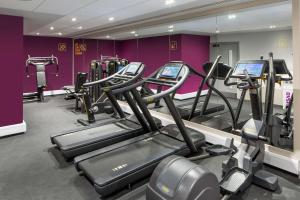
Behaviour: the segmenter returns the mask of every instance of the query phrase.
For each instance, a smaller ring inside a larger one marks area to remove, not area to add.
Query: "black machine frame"
[[[28,58],[26,61],[26,68],[25,73],[26,71],[26,77],[29,78],[34,74],[29,74],[29,66],[32,65],[36,67],[36,88],[37,86],[36,92],[29,93],[23,94],[23,103],[27,102],[36,101],[43,102],[44,100],[44,91],[47,86],[46,73],[46,66],[54,64],[56,65],[56,71],[55,76],[59,77],[58,76],[59,69],[58,58],[53,55],[52,55],[48,57],[32,57],[28,54]]]

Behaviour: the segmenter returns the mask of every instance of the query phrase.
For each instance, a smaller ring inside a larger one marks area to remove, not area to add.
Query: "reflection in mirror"
[[[265,60],[269,62],[269,52],[273,52],[273,62],[274,70],[273,75],[265,72],[263,77],[255,80],[260,87],[257,89],[260,100],[255,103],[249,94],[249,87],[245,93],[245,88],[239,87],[246,82],[242,79],[230,79],[229,83],[235,83],[228,86],[221,80],[215,84],[216,88],[228,99],[232,106],[235,116],[235,122],[238,129],[250,127],[244,124],[254,116],[255,110],[260,111],[262,120],[265,126],[265,130],[262,128],[256,131],[261,131],[268,136],[272,145],[282,148],[289,149],[293,149],[293,124],[292,93],[293,89],[292,84],[292,32],[291,28],[292,20],[291,14],[292,12],[290,3],[284,4],[277,4],[267,7],[259,7],[252,9],[244,10],[226,15],[217,16],[215,22],[216,32],[211,36],[210,55],[211,62],[217,55],[222,55],[221,62],[234,68],[244,60]],[[213,123],[208,121],[205,125],[216,127]],[[266,67],[272,66],[268,63]],[[275,17],[274,13],[279,13]]]
[[[234,129],[242,129],[247,121],[253,118],[253,112],[259,111],[262,119],[268,118],[279,122],[275,125],[267,124],[266,120],[262,120],[266,125],[271,144],[286,149],[292,149],[293,111],[290,106],[292,98],[292,81],[289,77],[293,73],[292,52],[292,11],[290,2],[277,4],[218,14],[201,18],[182,21],[165,23],[158,26],[147,27],[139,30],[139,41],[137,41],[137,58],[148,66],[152,70],[170,61],[179,60],[191,67],[197,73],[192,73],[184,85],[179,89],[174,97],[181,115],[185,119],[221,130],[235,133]],[[273,75],[266,73],[261,77],[253,79],[260,87],[255,88],[259,94],[257,104],[252,104],[249,93],[250,88],[241,87],[247,82],[243,79],[231,76],[227,74],[236,68],[238,63],[249,61],[269,60],[269,52],[273,52],[274,58],[274,65],[286,70],[283,74],[275,70]],[[212,64],[218,55],[222,56],[220,61],[211,77],[207,76],[212,68]],[[275,77],[276,81],[270,83],[269,77]],[[203,81],[214,87],[210,89]],[[281,67],[276,63],[281,60]],[[164,40],[167,35],[167,46]],[[166,113],[166,109],[159,110]],[[280,129],[280,133],[275,132]]]
[[[249,119],[253,118],[255,112],[259,112],[261,120],[266,118],[279,121],[276,125],[266,124],[271,121],[262,120],[268,129],[267,134],[270,138],[271,144],[292,150],[292,146],[293,108],[288,106],[292,99],[292,83],[291,76],[293,71],[292,54],[292,14],[291,3],[288,1],[284,3],[276,3],[263,6],[212,14],[201,18],[186,19],[182,21],[171,21],[158,25],[154,25],[137,29],[133,28],[119,33],[114,33],[112,37],[118,40],[114,44],[114,51],[119,57],[126,58],[131,61],[140,61],[146,65],[145,74],[146,76],[161,66],[172,61],[181,61],[189,66],[192,72],[186,82],[173,96],[182,118],[224,131],[236,133],[234,129],[241,130]],[[273,52],[275,68],[285,69],[283,74],[276,70],[271,74],[265,72],[264,76],[251,80],[261,87],[254,88],[259,95],[255,104],[251,103],[251,99],[249,94],[250,88],[242,87],[248,82],[242,78],[228,74],[244,61],[257,61],[264,60],[268,63],[269,57],[269,52]],[[220,55],[222,56],[218,64],[213,66],[214,61]],[[167,109],[159,108],[160,112],[167,112]],[[270,77],[276,77],[274,84]],[[278,61],[283,61],[278,65]],[[280,133],[275,132],[280,129]],[[152,88],[155,92],[157,89]]]

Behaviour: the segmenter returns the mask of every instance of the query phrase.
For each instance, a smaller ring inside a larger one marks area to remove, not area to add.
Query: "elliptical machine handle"
[[[248,89],[254,88],[256,89],[260,87],[261,86],[257,83],[253,82],[247,70],[246,69],[244,70],[245,78],[243,80],[244,82],[238,84],[237,86],[238,88],[243,90]]]
[[[228,86],[238,85],[238,82],[229,82],[232,74],[234,70],[232,67],[225,78],[224,83],[227,87]]]

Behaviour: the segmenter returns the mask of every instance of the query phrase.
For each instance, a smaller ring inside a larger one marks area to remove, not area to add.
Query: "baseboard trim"
[[[182,94],[177,94],[177,93],[175,94],[174,99],[179,100],[183,100],[192,98],[196,96],[197,92],[197,91],[194,92]],[[50,96],[57,95],[66,94],[66,91],[64,90],[54,90],[50,91],[44,91],[44,96]],[[201,96],[203,96],[207,94],[208,92],[208,90],[204,90],[201,92]],[[151,89],[155,94],[157,90],[155,89]],[[29,93],[24,93],[24,95],[27,94]]]
[[[53,90],[49,91],[44,91],[44,96],[50,96],[57,95],[66,94],[66,91],[64,90]]]
[[[25,133],[27,128],[26,123],[25,121],[21,122],[23,123],[17,124],[6,126],[0,127],[0,137],[3,137],[7,136],[12,135],[23,133]]]
[[[176,93],[174,97],[174,99],[179,100],[183,100],[193,98],[196,96],[197,92],[197,91],[194,92],[182,94],[178,94]],[[201,92],[201,96],[207,95],[208,91],[209,90],[204,90]]]
[[[176,93],[174,97],[174,99],[179,100],[183,100],[193,98],[196,96],[197,92],[197,91],[194,92],[182,94],[178,94]],[[207,95],[208,91],[209,90],[204,90],[201,92],[201,96]],[[155,89],[150,89],[155,93],[158,91]],[[139,87],[138,89],[140,89]]]
[[[44,91],[44,96],[50,96],[57,95],[66,94],[66,91],[64,90],[53,90],[49,91]],[[23,95],[29,94],[31,93],[23,93]]]

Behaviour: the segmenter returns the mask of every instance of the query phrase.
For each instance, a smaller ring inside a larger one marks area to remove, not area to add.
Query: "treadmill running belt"
[[[161,160],[162,156],[166,156],[173,153],[175,151],[186,145],[182,142],[177,140],[173,140],[162,134],[161,134],[145,139],[127,146],[122,147],[109,152],[90,159],[84,161],[79,164],[80,169],[86,172],[89,179],[102,186],[114,181],[114,180],[138,170],[140,168],[144,167],[146,162],[148,165],[159,160]],[[173,145],[170,145],[170,141],[172,141]],[[169,140],[167,143],[163,141]]]
[[[163,134],[159,134],[122,147],[82,161],[77,165],[84,173],[88,179],[92,181],[97,192],[104,196],[111,194],[111,192],[118,190],[132,182],[137,181],[151,174],[154,169],[161,160],[168,156],[179,153],[180,154],[188,154],[189,150],[184,142],[170,138],[170,137]]]
[[[225,109],[225,106],[221,104],[215,104],[209,103],[207,106],[206,110],[204,114],[205,115],[207,115],[221,111]],[[182,118],[187,119],[189,117],[191,110],[192,106],[191,104],[188,104],[184,105],[178,105],[177,108],[179,111]],[[199,115],[201,111],[203,104],[202,102],[199,102],[196,108],[193,116]]]
[[[144,129],[138,124],[132,121],[128,120],[123,120],[112,123],[106,123],[101,126],[97,126],[92,128],[82,129],[77,130],[63,134],[61,134],[51,137],[52,143],[57,145],[62,154],[66,159],[70,159],[76,156],[84,154],[119,142],[139,135],[144,133]]]
[[[117,135],[119,132],[124,130],[124,127],[118,126],[118,124],[112,124],[114,123],[110,124],[104,125],[101,126],[83,130],[64,135],[54,138],[55,141],[58,146],[68,147],[71,148],[72,146],[76,146],[91,143],[92,141],[99,140],[103,139],[109,137],[107,136],[113,137],[113,134]]]

